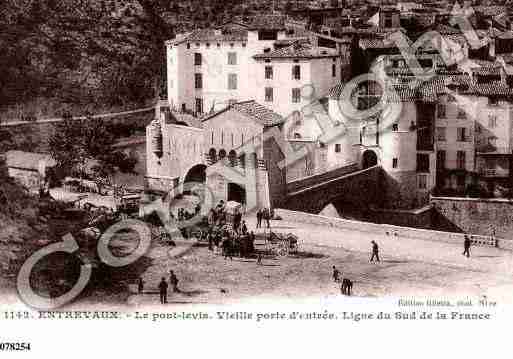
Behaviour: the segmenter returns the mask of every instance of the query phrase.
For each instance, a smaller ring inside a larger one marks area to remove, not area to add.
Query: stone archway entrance
[[[193,182],[202,183],[206,183],[206,170],[207,166],[202,164],[198,164],[189,169],[185,176],[183,183]]]
[[[246,203],[246,192],[244,187],[238,184],[231,182],[229,184],[228,182],[228,187],[227,200],[230,201],[235,201],[244,204]]]
[[[365,169],[371,167],[372,167],[378,164],[378,158],[375,152],[371,150],[367,150],[363,153],[362,158],[362,168]]]

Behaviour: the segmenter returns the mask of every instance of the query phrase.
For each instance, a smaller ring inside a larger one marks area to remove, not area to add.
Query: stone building
[[[314,96],[328,92],[331,87],[340,82],[349,61],[344,42],[334,43],[334,48],[319,47],[316,39],[287,25],[285,17],[272,15],[259,17],[247,22],[231,22],[219,28],[198,30],[188,34],[182,34],[166,43],[167,53],[167,84],[169,106],[175,110],[192,113],[198,116],[222,109],[231,103],[253,99],[282,116],[288,116]]]
[[[48,170],[56,166],[56,163],[50,154],[35,153],[15,150],[12,150],[5,153],[5,161],[8,171],[8,175],[18,181],[31,192],[38,193],[40,189],[46,185]]]

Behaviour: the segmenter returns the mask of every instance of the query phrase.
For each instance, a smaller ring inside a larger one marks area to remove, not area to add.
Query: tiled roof
[[[513,89],[504,84],[499,82],[481,83],[475,83],[468,74],[458,74],[456,75],[438,75],[424,82],[419,82],[416,87],[414,80],[406,84],[388,84],[385,94],[385,98],[387,102],[408,102],[413,101],[436,102],[440,96],[446,94],[449,88],[463,95],[492,96],[513,96]],[[344,88],[344,84],[338,84],[329,90],[328,98],[338,100],[342,94]]]
[[[480,6],[473,6],[473,10],[476,12],[481,14],[485,16],[496,16],[501,14],[507,12],[507,8],[505,6],[491,5],[484,5]]]
[[[7,167],[13,167],[30,170],[39,170],[39,166],[40,162],[46,162],[48,166],[55,166],[56,162],[55,161],[50,154],[46,154],[29,152],[14,150],[12,150],[5,153],[5,159]]]
[[[286,29],[286,16],[280,15],[259,15],[261,16],[256,16],[249,20],[246,24],[250,30],[282,30]]]
[[[202,122],[208,120],[224,112],[232,109],[249,117],[266,127],[270,127],[281,124],[286,120],[282,116],[262,105],[253,100],[235,103],[221,110],[214,113],[209,114],[202,118]]]
[[[189,42],[196,41],[213,41],[211,42],[220,41],[247,41],[247,30],[234,30],[224,31],[213,29],[200,29],[187,34],[181,36],[167,42],[169,44],[178,44],[189,41]]]
[[[201,128],[202,128],[201,121],[197,119],[197,118],[190,114],[178,112],[176,111],[171,111],[171,119],[170,117],[171,122],[169,123],[183,123],[190,127]]]
[[[267,53],[262,53],[252,56],[256,59],[273,58],[311,58],[334,57],[339,56],[339,52],[335,49],[330,48],[318,47],[314,46],[309,43],[300,41],[296,41],[295,43],[290,46],[286,47]]]

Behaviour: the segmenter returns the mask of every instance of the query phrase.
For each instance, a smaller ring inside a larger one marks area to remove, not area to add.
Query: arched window
[[[219,152],[219,160],[221,160],[225,158],[227,154],[225,150],[223,149],[222,148]]]
[[[233,150],[232,149],[229,153],[228,157],[229,161],[231,167],[235,167],[237,163],[237,155],[235,151]]]
[[[209,156],[209,160],[213,163],[215,163],[217,160],[217,154],[215,149],[213,148],[212,147],[209,151],[208,156]]]

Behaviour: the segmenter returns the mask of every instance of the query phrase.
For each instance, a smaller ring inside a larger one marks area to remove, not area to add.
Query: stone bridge
[[[330,173],[314,176],[289,184],[287,194],[287,198],[283,206],[286,209],[317,214],[323,210],[329,204],[342,200],[353,204],[362,208],[367,208],[371,204],[379,204],[381,196],[382,168],[378,165],[361,170],[351,171],[351,169],[355,169],[354,165],[345,167],[334,171],[340,171],[345,169],[347,172],[334,178],[325,179]]]

